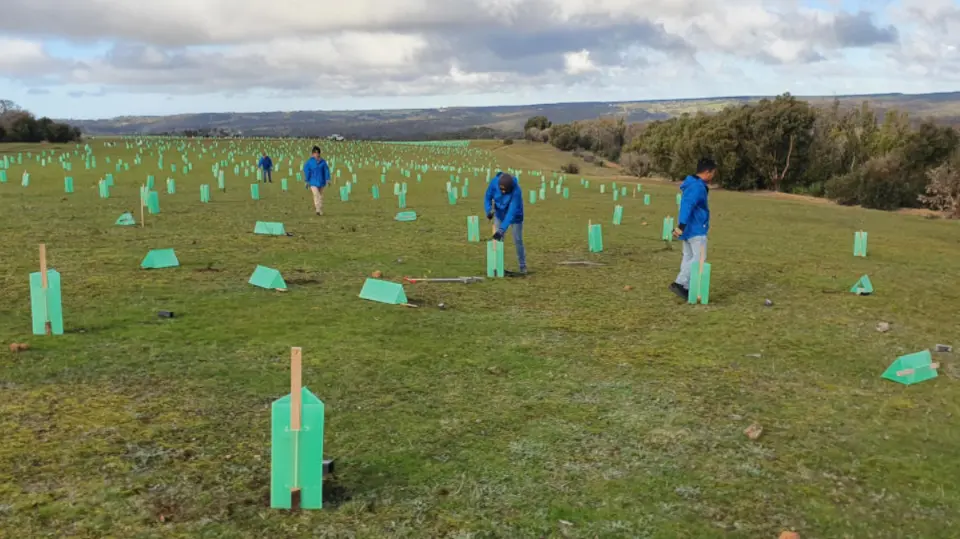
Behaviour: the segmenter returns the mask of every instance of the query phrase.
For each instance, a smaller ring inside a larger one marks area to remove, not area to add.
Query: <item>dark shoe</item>
[[[671,291],[683,300],[687,300],[689,296],[689,291],[678,283],[674,282],[669,286],[669,290]]]

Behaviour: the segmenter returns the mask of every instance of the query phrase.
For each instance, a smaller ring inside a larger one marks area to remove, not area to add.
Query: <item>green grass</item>
[[[415,223],[396,223],[391,171],[379,202],[368,196],[380,168],[363,167],[351,202],[340,203],[335,187],[327,192],[326,217],[316,217],[301,183],[281,193],[278,172],[257,203],[249,198],[250,179],[227,173],[228,193],[213,191],[211,204],[199,203],[199,184],[210,182],[211,159],[189,149],[194,171],[177,177],[177,194],[162,192],[166,174],[157,174],[162,210],[142,228],[113,227],[117,215],[137,207],[138,187],[156,168],[155,148],[145,149],[143,164],[117,176],[111,199],[99,200],[95,182],[107,170],[106,155],[132,162],[135,151],[93,142],[99,168],[84,172],[82,159],[73,157],[76,193],[63,194],[63,173],[55,163],[43,169],[30,158],[31,186],[20,187],[21,165],[0,188],[0,340],[33,346],[19,356],[0,350],[0,537],[226,538],[231,537],[644,537],[655,538],[774,537],[785,528],[809,538],[948,538],[960,523],[958,362],[944,354],[941,377],[908,388],[878,378],[895,357],[955,339],[960,321],[960,230],[957,223],[724,192],[713,193],[711,306],[687,306],[665,290],[680,264],[679,244],[668,248],[658,238],[662,217],[676,213],[674,185],[648,184],[652,205],[627,197],[622,227],[610,226],[614,203],[595,179],[587,191],[571,176],[569,201],[555,195],[526,208],[525,236],[532,276],[470,285],[406,286],[419,310],[358,300],[364,277],[379,269],[386,277],[482,275],[485,246],[466,242],[466,216],[481,215],[482,178],[471,173],[470,197],[451,207],[444,194],[445,172],[432,171],[409,185],[408,206],[421,216]],[[337,458],[338,474],[327,482],[325,509],[294,514],[269,509],[269,405],[289,390],[289,347],[304,347],[304,383],[327,403],[326,458]],[[28,273],[37,271],[39,242],[46,242],[51,267],[62,273],[66,336],[30,336]],[[391,147],[376,151],[405,161],[516,165],[543,160],[517,149],[489,154],[432,153],[438,150]],[[257,264],[278,268],[291,285],[286,295],[245,284]],[[138,265],[149,248],[175,248],[183,267],[145,272]],[[603,223],[605,252],[587,254],[587,220]],[[282,221],[293,238],[253,236],[255,221]],[[871,233],[869,258],[852,257],[853,232],[861,228]],[[862,274],[869,274],[878,292],[869,298],[846,293]],[[608,265],[593,269],[559,267],[558,261],[589,258]],[[763,437],[750,442],[742,431],[754,421],[764,426]],[[244,142],[238,160],[254,160],[260,145]],[[893,323],[889,334],[873,329],[879,320]],[[161,309],[177,312],[171,321],[156,318]],[[507,243],[507,268],[515,264],[511,240]],[[353,151],[354,145],[329,145],[331,152]],[[180,163],[179,152],[169,149],[165,161]]]

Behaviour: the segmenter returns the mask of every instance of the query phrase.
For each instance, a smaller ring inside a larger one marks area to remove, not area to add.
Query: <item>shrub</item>
[[[587,154],[582,156],[582,158],[585,162],[589,163],[593,163],[596,159],[597,158],[593,155]]]
[[[839,204],[849,206],[859,204],[860,188],[862,181],[862,174],[860,170],[855,171],[842,175],[833,177],[825,185],[824,191],[826,196]]]
[[[506,138],[503,140],[503,144],[506,145],[512,145],[514,142],[515,141],[511,138]]]
[[[647,154],[639,151],[633,151],[622,154],[620,163],[626,172],[634,176],[641,177],[647,177],[652,170],[652,161]]]
[[[580,167],[575,163],[572,162],[567,164],[560,167],[561,171],[568,174],[578,174],[580,171]]]
[[[926,175],[929,181],[926,190],[926,195],[919,195],[919,201],[934,210],[947,212],[948,216],[953,219],[960,219],[960,165],[960,154],[951,161],[935,168],[928,170]]]

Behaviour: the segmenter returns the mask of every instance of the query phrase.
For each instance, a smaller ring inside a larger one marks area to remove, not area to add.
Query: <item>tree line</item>
[[[690,174],[700,156],[712,156],[718,163],[717,183],[729,190],[766,190],[826,197],[841,204],[888,210],[906,207],[928,207],[960,218],[960,135],[953,127],[940,125],[931,120],[913,121],[905,114],[891,109],[880,114],[865,101],[859,108],[842,108],[838,99],[830,107],[816,107],[787,93],[772,99],[729,107],[717,113],[688,114],[644,124],[628,124],[621,118],[610,118],[556,125],[543,116],[530,118],[525,127],[525,138],[551,144],[563,151],[586,151],[618,163],[629,173],[637,176],[660,175],[677,181]]]
[[[46,117],[37,118],[29,112],[24,110],[12,101],[0,99],[0,142],[36,143],[46,141],[52,143],[66,143],[80,140],[82,135],[79,129],[70,125],[56,122]]]

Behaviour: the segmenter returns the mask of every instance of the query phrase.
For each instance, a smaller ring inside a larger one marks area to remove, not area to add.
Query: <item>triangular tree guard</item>
[[[867,256],[867,241],[868,237],[867,232],[859,231],[855,233],[854,252],[854,256],[865,257]]]
[[[272,509],[292,509],[294,495],[299,494],[300,509],[322,509],[324,405],[308,388],[302,386],[301,376],[302,350],[297,347],[291,349],[291,390],[289,394],[273,402],[271,408],[271,475],[270,504]]]
[[[602,252],[603,248],[602,237],[602,228],[600,224],[588,224],[588,248],[590,252]]]
[[[126,212],[120,216],[117,220],[115,224],[119,226],[132,226],[136,224],[135,218],[130,212]]]
[[[396,305],[406,305],[408,302],[405,292],[401,284],[371,278],[367,278],[359,295],[361,299]]]
[[[267,289],[279,289],[286,290],[287,286],[278,270],[258,265],[247,283],[249,284]]]
[[[286,232],[283,223],[273,222],[268,222],[256,221],[254,234],[266,235],[285,236]]]
[[[940,365],[932,362],[932,356],[929,350],[924,351],[902,356],[896,359],[885,371],[882,375],[883,378],[896,382],[908,385],[928,380],[938,376],[937,370]]]
[[[468,242],[480,242],[479,220],[479,216],[467,216]]]
[[[173,249],[150,250],[141,263],[141,268],[146,269],[158,269],[176,267],[180,265]]]
[[[662,240],[668,242],[673,242],[673,231],[675,227],[674,221],[673,217],[668,216],[664,218],[661,237]]]
[[[406,211],[404,212],[400,212],[395,215],[395,220],[402,222],[408,222],[417,220],[417,215],[415,211]]]
[[[858,295],[868,295],[873,294],[874,290],[872,283],[870,279],[867,275],[863,275],[858,281],[849,291]]]
[[[42,272],[35,272],[30,274],[30,287],[33,335],[45,335],[48,322],[52,334],[61,336],[64,332],[62,311],[61,280],[60,274],[55,270],[47,268],[47,289],[43,287]]]
[[[688,298],[688,303],[693,304],[700,303],[706,306],[709,302],[710,283],[711,271],[711,264],[701,259],[698,264],[697,260],[692,264]]]
[[[491,240],[487,242],[487,278],[501,278],[505,276],[504,263],[504,243],[501,241]]]

